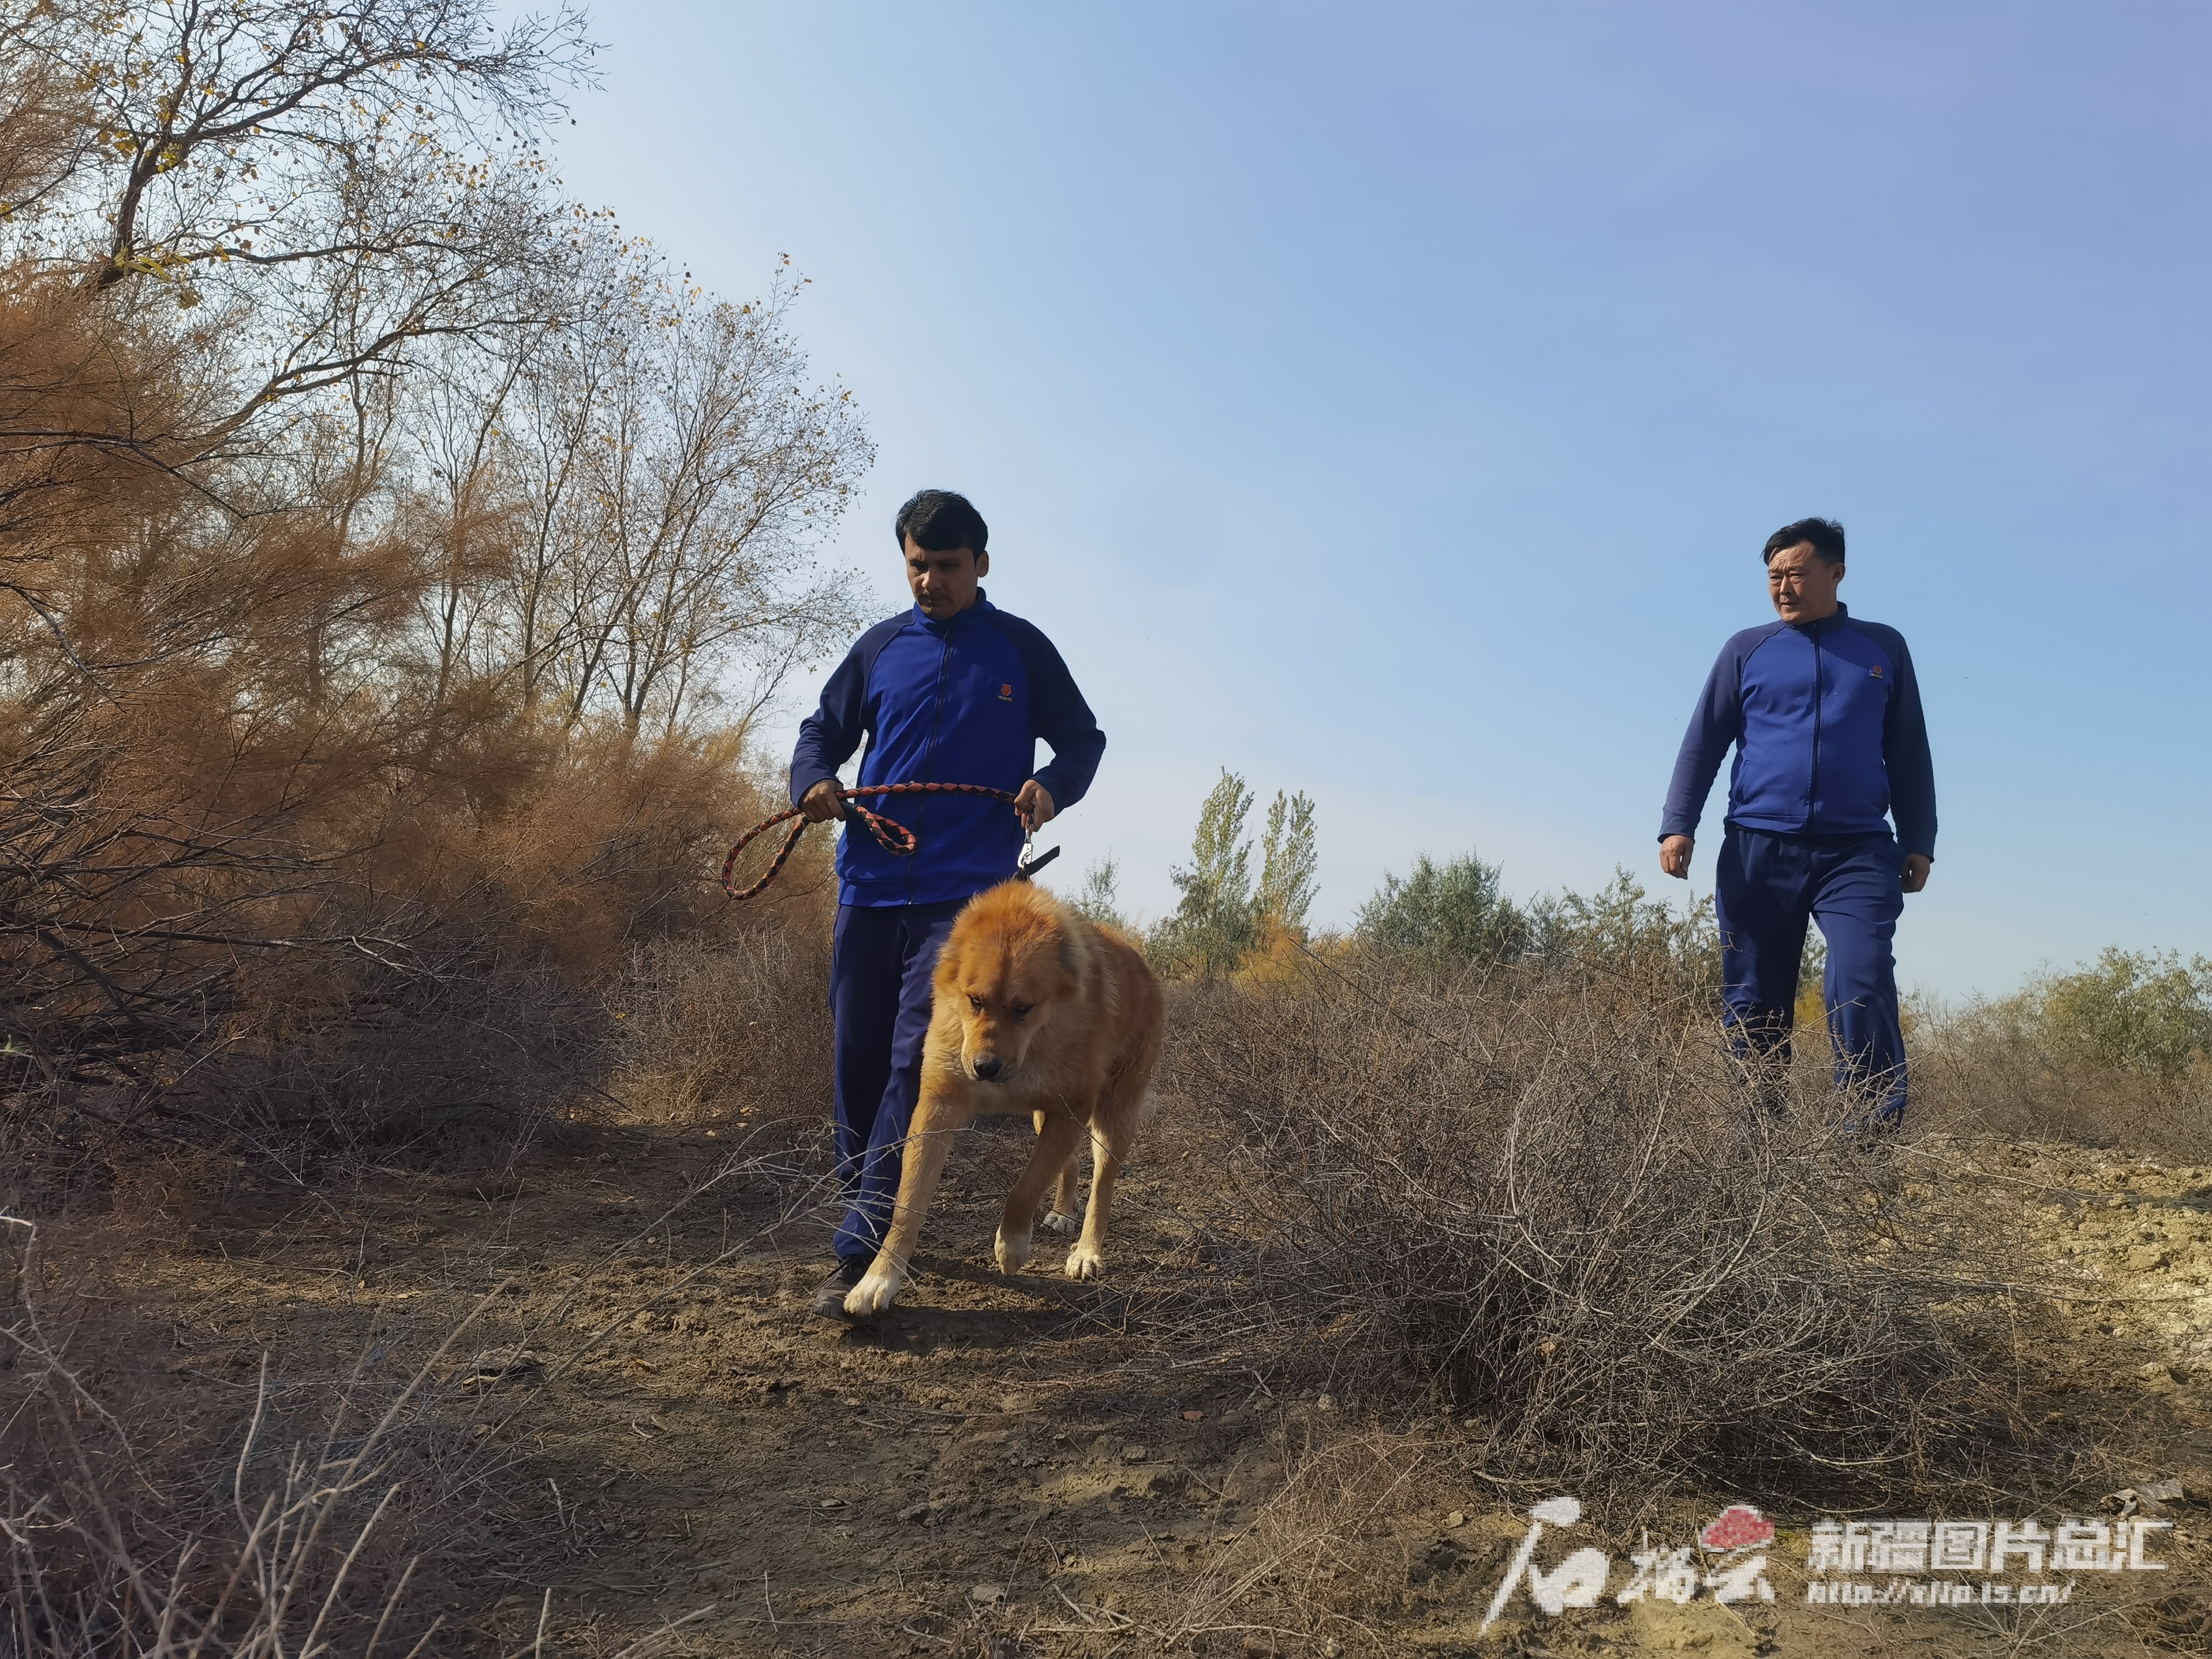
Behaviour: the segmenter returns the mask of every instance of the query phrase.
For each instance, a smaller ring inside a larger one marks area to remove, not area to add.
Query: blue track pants
[[[931,1018],[932,978],[938,955],[964,899],[933,904],[885,907],[840,906],[835,929],[830,993],[835,1026],[834,1132],[839,1182],[848,1208],[835,1237],[839,1258],[873,1259],[892,1214],[902,1163],[903,1146],[918,1096],[924,1041]]]
[[[1872,1086],[1880,1096],[1875,1120],[1887,1127],[1901,1122],[1907,1102],[1907,1082],[1893,949],[1896,924],[1902,910],[1901,856],[1890,834],[1843,837],[1780,836],[1729,826],[1723,839],[1716,878],[1716,912],[1723,949],[1724,1019],[1739,1054],[1787,1061],[1808,920],[1818,924],[1827,945],[1823,995],[1839,1087]]]

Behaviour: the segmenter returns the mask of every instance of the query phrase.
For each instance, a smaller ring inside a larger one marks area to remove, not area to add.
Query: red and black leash
[[[810,823],[802,808],[795,806],[755,826],[732,848],[720,872],[720,884],[735,902],[747,901],[764,890],[781,872]],[[893,856],[911,856],[919,844],[915,832],[860,804],[857,797],[941,793],[981,796],[1013,805],[1018,798],[1014,793],[979,785],[931,782],[914,782],[839,789],[838,798],[847,809],[848,821],[856,820]],[[797,818],[766,872],[741,892],[732,886],[732,872],[741,853],[758,836],[778,823]],[[1057,847],[1032,860],[1025,857],[1017,874],[1024,880],[1059,854]]]

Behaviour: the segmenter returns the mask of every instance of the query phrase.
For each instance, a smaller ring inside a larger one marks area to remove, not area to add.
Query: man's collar
[[[1806,623],[1784,623],[1803,633],[1820,633],[1847,619],[1849,613],[1844,603],[1838,599],[1836,610],[1829,615]]]
[[[975,603],[950,617],[941,621],[931,617],[917,603],[913,608],[913,618],[933,633],[942,636],[977,614],[994,608],[988,600],[985,591],[979,586]]]

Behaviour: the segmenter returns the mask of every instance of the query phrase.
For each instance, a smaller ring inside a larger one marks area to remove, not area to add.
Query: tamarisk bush
[[[717,855],[762,805],[747,768],[750,727],[792,673],[844,640],[853,619],[852,578],[815,560],[871,453],[848,392],[813,385],[787,321],[803,283],[781,270],[761,299],[724,301],[559,192],[537,138],[592,59],[577,13],[504,16],[483,0],[234,0],[191,6],[0,3],[0,1134],[92,1168],[106,1133],[255,1147],[293,1163],[315,1147],[465,1139],[486,1121],[511,1143],[606,1030],[601,992],[634,950],[718,915]]]

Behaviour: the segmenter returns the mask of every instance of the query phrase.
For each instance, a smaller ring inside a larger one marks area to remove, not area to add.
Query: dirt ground
[[[449,1546],[447,1652],[610,1655],[672,1625],[657,1651],[699,1655],[1532,1654],[2131,1653],[2212,1648],[2212,1174],[2063,1148],[2011,1148],[1982,1162],[1975,1178],[2044,1261],[2075,1275],[2075,1340],[2046,1354],[2059,1410],[2113,1410],[2144,1427],[2138,1491],[2100,1508],[2172,1522],[2148,1548],[2165,1571],[2090,1575],[2064,1605],[2027,1608],[1808,1606],[1804,1571],[1811,1516],[1781,1516],[1766,1573],[1775,1600],[1620,1602],[1630,1553],[1648,1541],[1688,1543],[1729,1495],[1664,1507],[1643,1539],[1558,1530],[1536,1553],[1541,1568],[1578,1543],[1607,1549],[1616,1565],[1597,1607],[1544,1617],[1522,1582],[1486,1634],[1480,1627],[1528,1521],[1496,1492],[1440,1481],[1416,1455],[1413,1425],[1358,1420],[1328,1396],[1240,1364],[1233,1344],[1182,1353],[1148,1335],[1143,1306],[1061,1279],[1054,1242],[1019,1279],[1000,1278],[988,1258],[997,1200],[1025,1151],[1014,1127],[966,1138],[905,1304],[872,1328],[821,1321],[804,1304],[827,1265],[827,1208],[796,1154],[733,1156],[734,1133],[570,1124],[502,1178],[374,1174],[340,1197],[236,1191],[140,1252],[127,1293],[167,1321],[181,1368],[243,1388],[266,1351],[281,1376],[337,1376],[364,1353],[410,1364],[494,1286],[504,1285],[433,1370],[423,1409],[467,1448],[483,1504],[471,1546]],[[1208,1273],[1194,1218],[1212,1199],[1203,1168],[1160,1155],[1123,1183],[1117,1256]],[[1299,1515],[1333,1535],[1276,1549]],[[1331,1507],[1331,1482],[1365,1482],[1358,1504]]]

